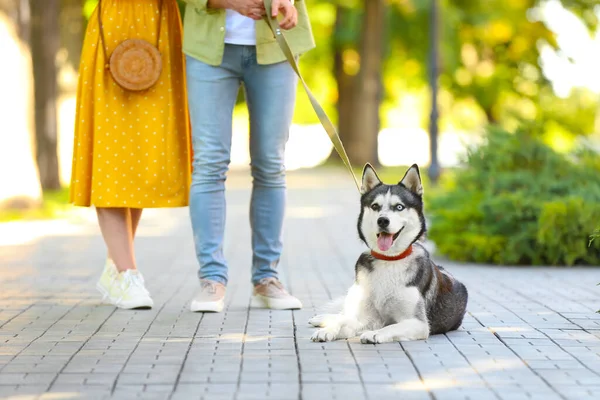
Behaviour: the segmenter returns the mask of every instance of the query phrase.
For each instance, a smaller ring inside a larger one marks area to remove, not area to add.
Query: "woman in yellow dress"
[[[144,285],[143,278],[136,265],[133,242],[137,226],[144,208],[188,206],[191,167],[190,140],[184,57],[182,51],[182,24],[176,0],[101,0],[101,19],[105,40],[101,40],[98,7],[90,18],[85,37],[80,67],[70,200],[75,205],[96,208],[100,228],[108,250],[108,259],[97,287],[106,301],[120,308],[146,308],[154,306],[152,300]],[[131,92],[119,86],[105,67],[107,62],[104,52],[109,56],[124,39],[143,39],[158,46],[162,59],[162,71],[155,85],[141,92]]]

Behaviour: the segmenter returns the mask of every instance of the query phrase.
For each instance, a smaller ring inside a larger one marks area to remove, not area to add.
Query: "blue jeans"
[[[257,65],[255,46],[226,45],[222,65],[212,66],[187,56],[187,80],[194,153],[192,183],[190,193],[190,211],[197,258],[200,266],[199,277],[227,284],[228,269],[223,250],[226,213],[225,182],[229,165],[232,133],[232,113],[240,87],[243,82],[250,119],[250,150],[253,185],[250,208],[250,221],[252,232],[252,280],[254,284],[266,277],[277,277],[277,269],[282,249],[282,233],[286,196],[284,154],[294,110],[297,81],[294,71],[287,62],[270,65]]]

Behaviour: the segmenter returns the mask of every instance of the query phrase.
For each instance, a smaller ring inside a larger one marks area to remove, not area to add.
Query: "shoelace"
[[[121,287],[124,292],[128,289],[132,287],[136,288],[141,289],[144,294],[147,295],[149,294],[144,285],[144,281],[142,276],[140,272],[134,273],[130,270],[126,270],[122,275]]]
[[[259,281],[260,286],[261,285],[273,285],[277,288],[281,290],[286,291],[281,283],[281,282],[274,278],[264,278]]]
[[[209,293],[212,294],[216,293],[216,287],[212,282],[208,281],[201,281],[201,286],[202,290],[204,290],[208,288]]]

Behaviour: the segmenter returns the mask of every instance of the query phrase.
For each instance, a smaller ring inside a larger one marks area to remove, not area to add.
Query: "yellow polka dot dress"
[[[180,14],[175,0],[162,0],[162,13],[159,9],[160,0],[102,0],[102,18],[109,57],[120,42],[132,38],[141,38],[155,45],[159,20],[161,24],[159,49],[162,55],[163,67],[159,81],[150,89],[140,92],[129,92],[117,85],[105,67],[106,61],[102,50],[96,9],[89,21],[83,47],[78,89],[70,199],[73,204],[81,206],[147,208],[187,206],[191,171],[190,129],[188,116],[184,58],[181,46],[182,32]]]

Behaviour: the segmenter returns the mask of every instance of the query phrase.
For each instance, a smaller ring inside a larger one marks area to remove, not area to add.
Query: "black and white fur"
[[[349,290],[340,313],[319,315],[312,318],[308,323],[319,328],[312,336],[313,341],[321,342],[360,336],[361,343],[379,343],[425,339],[432,334],[439,334],[460,328],[465,312],[468,296],[465,286],[454,278],[443,268],[435,265],[425,248],[418,241],[426,231],[422,199],[423,191],[418,165],[410,167],[401,181],[396,185],[384,185],[368,163],[363,172],[361,194],[361,210],[358,222],[359,236],[369,249],[386,256],[394,256],[402,253],[412,245],[412,253],[402,260],[386,261],[373,257],[370,250],[361,254],[356,264],[355,283]],[[388,238],[387,242],[380,239],[381,234]]]

